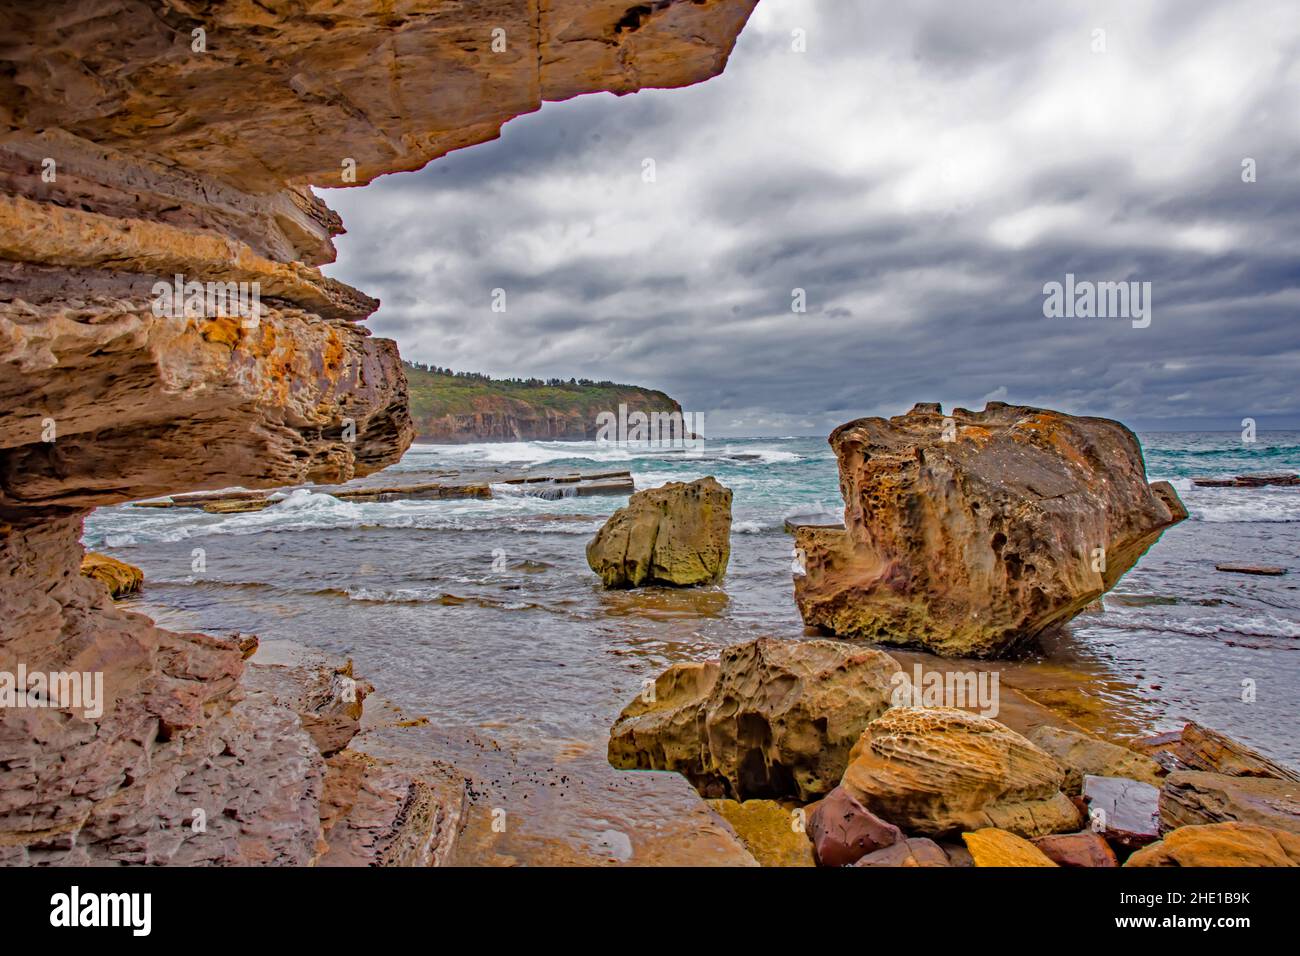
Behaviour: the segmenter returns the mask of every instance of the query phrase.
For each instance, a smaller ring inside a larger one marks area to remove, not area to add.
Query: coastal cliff
[[[395,463],[415,436],[398,348],[360,325],[380,303],[319,273],[343,224],[309,187],[361,185],[384,173],[418,169],[449,151],[493,139],[510,118],[583,93],[690,85],[720,73],[756,0],[698,0],[630,6],[625,0],[519,0],[477,7],[340,0],[323,8],[281,8],[235,0],[56,0],[0,7],[0,33],[24,41],[4,45],[0,91],[0,673],[96,673],[103,677],[102,713],[50,699],[0,716],[0,863],[307,863],[330,857],[327,834],[347,832],[337,808],[382,777],[393,821],[430,820],[423,834],[370,835],[371,862],[432,859],[449,814],[414,810],[431,784],[351,761],[314,741],[303,718],[325,699],[359,707],[358,699],[259,686],[245,660],[255,641],[168,632],[114,605],[102,585],[80,575],[82,521],[92,507],[179,490],[346,480]],[[159,305],[157,288],[173,283],[260,288],[260,302],[249,313]],[[413,840],[419,847],[401,855],[384,847]]]
[[[434,370],[403,363],[409,386],[410,406],[417,442],[452,443],[546,440],[596,440],[599,432],[598,417],[605,412],[617,413],[620,406],[648,414],[657,412],[681,414],[681,405],[660,391],[608,382],[568,381],[506,380]]]

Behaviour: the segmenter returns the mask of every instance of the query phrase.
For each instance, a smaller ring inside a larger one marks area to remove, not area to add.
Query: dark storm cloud
[[[722,77],[691,89],[584,97],[514,120],[496,141],[449,155],[424,170],[325,195],[348,224],[332,274],[384,300],[370,327],[397,338],[407,358],[495,374],[607,378],[665,389],[718,434],[815,434],[863,414],[894,414],[927,399],[977,408],[991,398],[1117,417],[1136,427],[1233,427],[1250,415],[1264,428],[1300,425],[1294,386],[1300,366],[1300,133],[1293,114],[1300,90],[1300,28],[1289,0],[1240,5],[1224,2],[911,4],[812,0],[761,4]],[[1151,282],[1151,327],[1134,329],[1128,319],[1044,318],[1043,286],[1070,273],[1082,280]],[[1257,164],[1258,182],[1241,181],[1246,157]],[[790,311],[795,289],[806,295],[807,313]],[[497,289],[505,291],[506,312],[491,310]],[[804,31],[806,53],[792,50],[795,31]]]

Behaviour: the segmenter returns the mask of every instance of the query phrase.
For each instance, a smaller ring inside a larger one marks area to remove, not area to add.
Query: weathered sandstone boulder
[[[975,831],[962,834],[963,839],[977,867],[1054,867],[1058,865],[1032,843],[1013,833],[995,828],[983,828]]]
[[[1300,782],[1287,779],[1233,776],[1197,771],[1180,771],[1169,775],[1159,793],[1159,816],[1164,829],[1228,822],[1258,825],[1300,834]]]
[[[655,684],[623,710],[610,731],[609,762],[617,768],[671,770],[684,774],[705,796],[725,796],[738,799],[791,797],[808,802],[833,790],[844,771],[851,747],[868,724],[887,710],[899,665],[885,653],[832,640],[791,641],[763,638],[724,649],[718,662],[675,664],[657,678]]]
[[[1163,481],[1147,485],[1140,445],[1132,432],[1116,422],[990,402],[981,413],[958,408],[946,417],[937,404],[920,404],[901,417],[860,419],[835,429],[829,440],[839,460],[840,484],[845,501],[845,528],[796,528],[796,549],[802,553],[803,573],[795,573],[795,596],[805,623],[841,635],[900,645],[919,645],[944,656],[996,656],[1071,618],[1113,586],[1166,529],[1187,516],[1173,488]]]
[[[1125,866],[1142,867],[1300,867],[1300,836],[1292,832],[1259,826],[1232,822],[1215,824],[1185,826],[1168,833],[1163,839],[1136,852],[1126,861]]]
[[[1030,842],[1058,866],[1066,867],[1103,868],[1119,866],[1115,853],[1100,835],[1092,831],[1083,831],[1078,833],[1049,835],[1035,838]]]
[[[326,11],[290,4],[68,0],[0,6],[0,35],[23,38],[0,53],[0,335],[0,672],[72,671],[103,675],[103,708],[6,708],[0,714],[0,863],[309,863],[321,853],[324,759],[354,724],[351,714],[250,686],[242,640],[168,632],[113,605],[103,585],[80,576],[82,518],[95,506],[185,490],[348,480],[396,462],[413,438],[406,383],[394,342],[372,337],[362,324],[379,302],[321,273],[343,224],[310,188],[359,184],[495,137],[507,119],[581,93],[691,84],[720,73],[755,0],[629,4],[604,0],[469,5],[337,0]],[[215,289],[258,288],[261,306],[243,315],[212,308]],[[198,282],[198,301],[165,303],[157,289]],[[386,848],[384,860],[437,859],[437,853]],[[402,790],[385,775],[371,795]],[[207,828],[190,827],[202,810]]]
[[[1124,747],[1083,734],[1043,724],[1029,733],[1028,738],[1044,751],[1053,756],[1066,772],[1065,791],[1071,794],[1079,793],[1082,788],[1083,777],[1088,774],[1111,777],[1124,777],[1142,781],[1158,787],[1162,782],[1163,771],[1153,759]]]
[[[140,568],[103,554],[86,552],[82,560],[80,572],[83,576],[96,580],[105,585],[111,597],[116,599],[139,591],[143,585],[144,575]]]
[[[654,585],[689,586],[715,582],[724,575],[729,558],[732,492],[710,476],[688,483],[674,482],[633,494],[627,505],[613,513],[586,548],[587,560],[607,588],[622,588]]]
[[[863,807],[907,832],[935,837],[992,827],[1028,837],[1079,829],[1081,812],[1061,790],[1065,774],[1056,762],[1030,741],[996,721],[955,709],[895,707],[869,724],[853,748],[841,785]]]
[[[860,804],[842,787],[836,787],[827,797],[817,803],[816,809],[808,816],[807,832],[812,841],[817,860],[823,866],[845,866],[853,863],[864,855],[892,845],[904,839],[902,832],[894,825],[880,819]]]
[[[710,806],[730,825],[746,848],[762,866],[791,867],[810,867],[815,865],[813,848],[804,829],[796,824],[797,818],[792,810],[773,800],[747,800],[743,802],[728,799],[708,800]]]

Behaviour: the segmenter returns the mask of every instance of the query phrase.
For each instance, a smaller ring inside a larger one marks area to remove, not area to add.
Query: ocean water
[[[715,656],[723,646],[765,635],[796,638],[805,634],[792,598],[791,541],[781,524],[791,513],[841,512],[835,459],[823,437],[707,441],[701,459],[582,443],[539,442],[412,447],[402,461],[368,482],[406,482],[449,472],[628,468],[640,488],[712,474],[734,491],[732,556],[725,582],[705,589],[605,592],[585,563],[584,545],[623,498],[539,498],[499,484],[492,500],[350,503],[306,488],[265,512],[234,515],[118,507],[99,509],[86,521],[85,544],[143,567],[147,588],[134,607],[173,629],[255,633],[265,641],[287,640],[346,658],[407,716],[420,715],[448,735],[469,734],[513,753],[535,770],[530,787],[561,765],[604,797],[573,798],[543,839],[513,847],[511,860],[571,860],[580,845],[623,862],[647,843],[645,811],[605,812],[599,801],[645,802],[632,778],[603,766],[609,727],[623,706],[669,663]],[[1194,718],[1277,758],[1300,766],[1300,488],[1197,489],[1189,478],[1265,470],[1300,471],[1300,433],[1263,433],[1249,446],[1235,433],[1142,434],[1149,478],[1173,481],[1192,516],[1166,534],[1104,600],[1104,613],[1083,615],[1048,646],[1006,666],[1004,681],[1089,728],[1117,738],[1175,728]],[[1215,571],[1224,562],[1289,566],[1283,577],[1256,577]],[[520,778],[488,798],[508,801]],[[673,821],[659,819],[649,828],[661,834]],[[194,573],[196,548],[206,567]]]

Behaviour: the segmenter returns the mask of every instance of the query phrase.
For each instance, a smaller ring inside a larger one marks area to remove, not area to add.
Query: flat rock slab
[[[1159,806],[1161,821],[1166,830],[1184,826],[1227,822],[1237,822],[1258,825],[1300,834],[1300,781],[1268,778],[1242,777],[1196,771],[1181,771],[1169,775],[1160,793]]]
[[[1237,573],[1268,576],[1280,576],[1287,573],[1287,569],[1280,566],[1223,564],[1216,564],[1216,570],[1222,572]]]
[[[1083,779],[1083,797],[1087,803],[1092,829],[1110,842],[1129,848],[1138,848],[1159,839],[1160,811],[1160,790],[1150,784],[1126,778],[1085,775]]]

